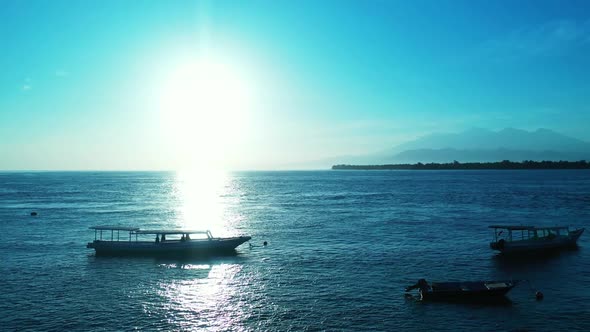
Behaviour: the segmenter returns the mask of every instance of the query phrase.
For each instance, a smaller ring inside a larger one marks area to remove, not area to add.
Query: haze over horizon
[[[590,1],[498,1],[494,2],[450,1],[389,2],[373,1],[280,2],[182,1],[158,2],[126,1],[77,2],[59,1],[5,1],[0,16],[0,70],[0,170],[169,170],[198,167],[232,169],[274,169],[329,157],[375,153],[436,133],[460,133],[477,127],[496,131],[509,127],[531,131],[544,128],[590,143],[590,81]]]

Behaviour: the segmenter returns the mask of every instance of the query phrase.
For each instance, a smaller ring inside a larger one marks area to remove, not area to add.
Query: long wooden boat
[[[406,293],[418,288],[421,300],[438,301],[489,301],[508,300],[505,296],[519,281],[509,281],[505,280],[499,281],[480,281],[458,282],[441,282],[429,283],[424,279],[420,279],[416,284],[406,288]]]
[[[544,227],[526,226],[498,225],[493,225],[488,227],[494,230],[494,238],[490,245],[491,249],[499,251],[504,254],[510,254],[543,251],[554,250],[577,246],[577,241],[584,231],[584,228],[572,230],[565,226]]]
[[[95,249],[96,255],[154,255],[173,256],[204,255],[226,253],[235,253],[235,248],[251,239],[251,236],[244,236],[221,238],[213,237],[210,231],[188,230],[140,230],[139,228],[114,226],[94,226],[89,228],[95,231],[95,237],[94,241],[87,244],[87,248]],[[144,238],[155,236],[154,240],[147,240]]]

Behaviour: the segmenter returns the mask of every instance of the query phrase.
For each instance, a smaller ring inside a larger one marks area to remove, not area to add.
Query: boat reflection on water
[[[109,295],[109,301],[121,302],[125,301],[133,305],[134,309],[150,318],[151,325],[141,325],[145,322],[133,322],[137,328],[148,330],[156,329],[182,331],[189,330],[219,330],[224,331],[238,328],[244,324],[244,317],[250,316],[251,312],[243,302],[244,295],[253,293],[252,280],[248,271],[244,271],[244,262],[248,260],[247,256],[234,255],[230,256],[171,258],[167,257],[130,257],[126,256],[116,257],[108,257],[89,255],[85,280],[90,280],[88,287]],[[104,279],[109,279],[109,288],[104,286]]]
[[[518,273],[530,273],[540,269],[547,270],[547,265],[557,265],[568,264],[569,259],[573,258],[579,255],[580,251],[580,247],[574,247],[561,249],[560,251],[550,251],[523,253],[516,255],[504,255],[500,253],[492,256],[492,264],[500,271],[507,272],[511,274]]]
[[[203,270],[205,269],[210,270],[213,266],[224,265],[242,264],[248,260],[245,256],[237,254],[228,254],[226,255],[204,256],[194,256],[173,258],[165,257],[153,257],[153,260],[158,267],[170,269],[193,270]]]
[[[433,301],[425,300],[421,299],[420,295],[405,293],[405,300],[408,301],[423,304],[434,304],[434,305],[443,303],[472,307],[483,307],[481,306],[489,307],[487,306],[496,307],[508,307],[513,305],[514,303],[511,298],[506,296],[486,298],[470,299],[457,299],[441,301]]]
[[[208,330],[227,330],[241,325],[243,317],[247,314],[240,300],[241,296],[247,285],[241,285],[237,276],[242,270],[242,264],[177,264],[176,263],[159,265],[168,268],[179,268],[183,270],[177,272],[176,278],[167,278],[159,282],[155,288],[154,300],[143,302],[144,312],[166,312],[167,320],[181,330],[196,330],[204,328]]]

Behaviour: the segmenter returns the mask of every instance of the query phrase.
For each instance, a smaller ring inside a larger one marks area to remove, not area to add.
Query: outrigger
[[[504,254],[520,253],[553,250],[576,246],[579,238],[585,229],[583,228],[570,231],[568,226],[540,227],[528,226],[493,225],[488,227],[494,230],[494,241],[490,243],[491,249],[499,251]]]
[[[94,226],[89,228],[95,231],[95,237],[94,241],[87,244],[87,248],[95,249],[97,255],[166,255],[164,256],[179,255],[183,256],[190,255],[206,255],[220,253],[230,253],[235,252],[235,248],[252,238],[249,236],[243,236],[224,238],[214,238],[209,230],[202,231],[198,230],[141,230],[135,227],[109,226]],[[155,236],[155,240],[149,240],[145,239],[147,235]]]

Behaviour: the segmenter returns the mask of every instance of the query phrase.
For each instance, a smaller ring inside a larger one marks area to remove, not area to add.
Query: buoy
[[[30,215],[33,216],[37,216],[37,212],[31,212]]]
[[[267,244],[267,241],[264,241],[263,244],[265,246],[267,246],[268,242]]]
[[[538,301],[543,299],[544,296],[542,292],[541,291],[537,291],[535,294],[536,301],[537,299]]]

